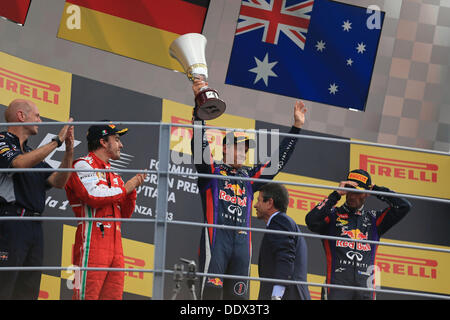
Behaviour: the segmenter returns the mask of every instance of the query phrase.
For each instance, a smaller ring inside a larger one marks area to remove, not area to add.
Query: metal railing
[[[47,169],[48,168],[0,169],[0,173],[5,172],[45,171],[96,172],[141,173],[154,174],[158,175],[156,208],[155,219],[126,218],[90,218],[68,217],[0,217],[0,221],[5,220],[76,221],[112,221],[146,223],[154,223],[154,269],[116,268],[85,268],[77,267],[78,270],[153,272],[153,290],[152,299],[160,300],[164,298],[164,275],[175,272],[165,268],[166,246],[166,237],[168,224],[221,228],[226,229],[246,230],[254,232],[272,233],[307,237],[312,238],[367,243],[371,244],[450,253],[450,249],[437,248],[425,246],[419,246],[370,240],[345,238],[306,233],[300,233],[254,228],[239,227],[186,221],[168,221],[166,217],[167,209],[168,179],[170,175],[188,175],[184,173],[174,172],[169,171],[170,153],[170,136],[172,127],[197,128],[203,128],[199,125],[177,124],[153,122],[112,121],[108,123],[119,125],[160,126],[158,158],[159,158],[159,170],[102,169],[80,170],[69,168]],[[400,193],[390,193],[378,191],[343,188],[333,186],[286,181],[279,181],[228,176],[224,177],[217,175],[196,173],[192,172],[189,176],[208,178],[248,181],[271,182],[282,184],[315,188],[360,192],[378,195],[387,195],[391,197],[400,197],[438,202],[450,205],[450,199],[422,196]],[[312,286],[387,293],[415,296],[427,298],[450,299],[450,296],[415,292],[347,286],[319,283],[251,277],[236,276],[224,274],[214,274],[198,272],[196,275],[228,278],[233,279],[245,279],[257,281],[275,281],[281,284],[304,284]],[[276,135],[306,139],[310,139],[342,143],[372,146],[450,156],[450,153],[430,150],[342,139],[296,134],[281,133],[277,132]],[[75,121],[73,122],[44,122],[27,123],[27,125],[104,125],[106,122],[92,121]],[[0,271],[25,270],[71,270],[71,267],[20,267],[0,267]],[[205,129],[215,129],[227,131],[236,131],[250,133],[258,133],[260,130],[236,129],[221,127],[206,126]],[[20,126],[24,123],[0,123],[0,126]],[[264,134],[272,134],[265,130]]]

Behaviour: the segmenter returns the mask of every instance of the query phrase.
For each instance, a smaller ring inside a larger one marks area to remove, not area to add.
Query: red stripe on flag
[[[311,6],[312,6],[314,2],[313,0],[308,2],[298,4],[297,6],[290,7],[290,8],[286,10],[288,11],[293,11],[301,9],[306,7]]]
[[[143,24],[174,33],[181,34],[192,32],[201,33],[206,15],[207,8],[184,1],[180,0],[152,0],[130,1],[92,0],[67,0],[67,2],[107,14],[128,20]]]
[[[265,25],[262,23],[255,23],[253,24],[252,24],[248,26],[241,28],[237,29],[236,32],[236,33],[240,33],[248,30],[251,29],[263,26]]]
[[[294,30],[291,31],[293,35],[295,35],[298,39],[304,43],[305,43],[306,40],[304,36],[303,38],[303,35]]]
[[[0,6],[0,16],[4,17],[12,21],[23,25],[25,22],[31,0],[9,0],[7,1],[1,1]]]

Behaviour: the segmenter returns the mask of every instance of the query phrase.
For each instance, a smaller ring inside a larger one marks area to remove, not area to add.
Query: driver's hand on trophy
[[[202,79],[194,78],[193,84],[192,88],[195,96],[199,93],[200,89],[206,86],[208,86],[208,82],[203,81]]]

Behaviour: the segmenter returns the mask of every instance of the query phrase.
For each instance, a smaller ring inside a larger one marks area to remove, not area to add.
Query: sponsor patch
[[[234,287],[234,292],[235,294],[240,296],[245,294],[247,290],[247,286],[245,282],[240,281],[236,283]]]
[[[0,261],[7,261],[8,259],[8,257],[9,253],[5,251],[1,251],[3,252],[0,252]]]
[[[348,175],[348,179],[351,179],[359,181],[365,184],[366,184],[366,183],[368,179],[369,178],[365,176],[358,173],[353,172]]]

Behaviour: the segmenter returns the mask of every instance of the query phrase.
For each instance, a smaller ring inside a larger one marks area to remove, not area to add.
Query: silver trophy
[[[205,51],[207,40],[202,34],[194,33],[189,33],[181,36],[172,42],[169,48],[169,54],[181,64],[189,80],[194,81],[195,77],[207,82],[208,77],[208,71],[205,56]],[[198,117],[203,120],[211,120],[216,118],[223,114],[226,108],[226,105],[224,101],[220,99],[217,91],[208,87],[203,87],[195,97],[196,107],[195,111]]]

